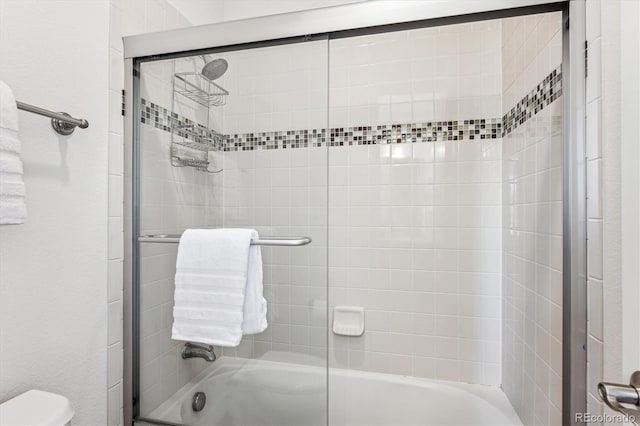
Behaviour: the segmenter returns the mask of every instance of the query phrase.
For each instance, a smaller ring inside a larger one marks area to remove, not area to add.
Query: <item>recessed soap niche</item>
[[[334,312],[332,330],[334,334],[338,335],[354,337],[358,337],[364,335],[365,323],[364,307],[348,306],[334,306]]]

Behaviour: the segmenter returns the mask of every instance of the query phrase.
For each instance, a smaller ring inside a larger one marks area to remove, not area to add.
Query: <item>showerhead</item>
[[[228,63],[225,59],[219,58],[206,63],[202,69],[201,74],[210,80],[214,80],[219,78],[227,71]]]

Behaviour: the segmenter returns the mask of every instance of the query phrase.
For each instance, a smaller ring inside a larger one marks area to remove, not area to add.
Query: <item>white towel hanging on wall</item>
[[[25,198],[26,193],[23,178],[23,166],[20,158],[21,146],[18,136],[18,125],[16,101],[10,88],[4,82],[0,81],[0,225],[21,224],[25,222],[27,214]]]

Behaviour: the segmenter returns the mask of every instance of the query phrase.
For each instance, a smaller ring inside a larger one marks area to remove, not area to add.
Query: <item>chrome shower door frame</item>
[[[124,99],[123,160],[124,187],[123,191],[124,201],[123,224],[124,235],[123,268],[123,352],[124,356],[123,365],[123,424],[132,425],[134,417],[133,409],[134,405],[133,397],[134,391],[137,386],[138,374],[133,367],[138,365],[137,352],[134,360],[134,343],[139,337],[138,324],[134,324],[134,313],[139,316],[139,305],[134,306],[139,297],[134,297],[134,276],[138,276],[134,271],[135,259],[137,255],[137,243],[135,238],[140,230],[132,228],[139,222],[133,219],[138,217],[139,201],[137,191],[134,191],[134,182],[138,177],[138,170],[134,168],[134,155],[138,158],[134,150],[136,144],[138,130],[134,120],[134,115],[137,117],[138,111],[134,114],[133,101],[135,97],[133,93],[134,87],[134,60],[127,57],[124,61],[125,70],[124,79]]]
[[[125,168],[124,239],[124,424],[131,425],[135,418],[134,408],[138,382],[138,335],[139,299],[135,283],[139,232],[137,219],[139,206],[138,180],[137,125],[139,115],[135,80],[139,79],[139,63],[147,61],[204,54],[213,51],[236,50],[263,45],[287,44],[303,38],[316,36],[337,38],[376,33],[556,11],[563,13],[563,180],[563,425],[580,425],[574,413],[586,413],[586,178],[584,158],[585,144],[584,112],[585,108],[585,0],[510,0],[507,10],[503,0],[462,0],[446,2],[404,0],[372,1],[173,30],[124,38],[125,72],[124,163]]]

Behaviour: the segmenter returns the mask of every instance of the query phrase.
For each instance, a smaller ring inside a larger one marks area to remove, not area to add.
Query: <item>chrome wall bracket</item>
[[[59,134],[64,135],[71,135],[74,131],[77,126],[68,122],[56,118],[52,118],[51,121],[52,128]],[[63,112],[59,112],[58,114],[66,116],[71,118],[70,114]]]
[[[600,397],[607,406],[627,417],[629,421],[636,425],[640,425],[640,371],[635,371],[631,376],[629,385],[618,384],[605,382],[598,383],[598,392]]]

